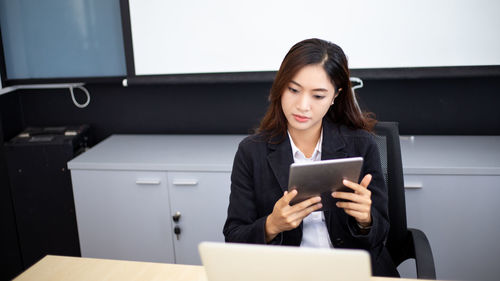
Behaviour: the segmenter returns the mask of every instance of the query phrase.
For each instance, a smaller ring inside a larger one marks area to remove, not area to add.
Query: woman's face
[[[287,120],[288,130],[292,133],[314,133],[321,131],[322,119],[327,112],[333,101],[335,96],[335,88],[321,65],[307,65],[297,72],[284,91],[281,98],[282,109]]]

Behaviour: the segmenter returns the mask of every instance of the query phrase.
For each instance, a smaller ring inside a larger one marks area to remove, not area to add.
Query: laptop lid
[[[199,246],[200,256],[206,272],[208,281],[277,281],[281,280],[294,281],[312,280],[317,281],[332,281],[336,280],[349,281],[368,281],[371,276],[370,256],[367,252],[360,250],[332,249],[324,249],[297,247],[244,244],[208,242],[201,242]]]

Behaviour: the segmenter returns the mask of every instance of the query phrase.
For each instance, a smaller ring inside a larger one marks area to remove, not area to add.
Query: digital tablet
[[[292,205],[312,197],[321,195],[323,193],[330,193],[337,190],[344,191],[353,191],[342,184],[343,178],[357,183],[359,178],[363,161],[363,157],[352,157],[350,158],[345,158],[319,161],[303,163],[293,163],[290,167],[288,191],[296,189],[298,192],[297,196],[289,203]]]

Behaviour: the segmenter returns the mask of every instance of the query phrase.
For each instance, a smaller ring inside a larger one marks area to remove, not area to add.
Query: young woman
[[[241,142],[235,156],[231,178],[231,191],[227,219],[223,231],[227,242],[272,244],[317,247],[354,248],[365,249],[371,253],[373,275],[399,276],[384,244],[389,230],[387,192],[381,169],[378,150],[370,132],[376,121],[360,111],[353,98],[347,59],[341,48],[335,44],[318,39],[308,39],[295,44],[285,57],[276,76],[270,92],[270,105],[261,123],[257,134],[248,137]],[[289,165],[295,162],[305,162],[359,156],[364,158],[360,183],[344,181],[344,185],[355,192],[335,192],[330,195],[310,198],[292,206],[288,203],[297,195],[297,191],[288,192]],[[323,211],[316,211],[323,207]]]

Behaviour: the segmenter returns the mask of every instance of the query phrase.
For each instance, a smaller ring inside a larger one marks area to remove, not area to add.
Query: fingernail
[[[347,184],[347,180],[343,180],[343,183],[344,185]]]
[[[333,192],[332,195],[334,198],[336,196],[336,192]]]
[[[336,206],[338,207],[339,206],[339,202],[336,202]]]

